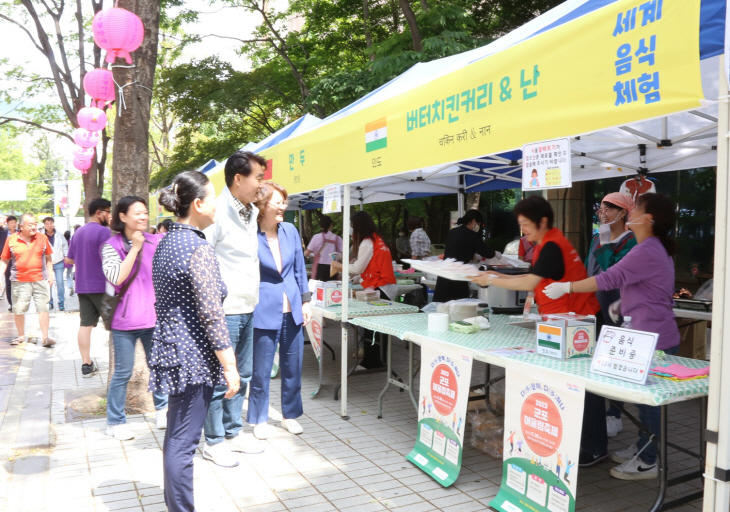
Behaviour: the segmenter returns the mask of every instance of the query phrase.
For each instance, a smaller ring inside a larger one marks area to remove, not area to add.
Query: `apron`
[[[325,244],[335,244],[336,239],[328,240],[323,232],[322,234],[323,240],[322,246],[315,256],[312,267],[311,280],[317,280],[317,272],[321,254],[325,247]]]

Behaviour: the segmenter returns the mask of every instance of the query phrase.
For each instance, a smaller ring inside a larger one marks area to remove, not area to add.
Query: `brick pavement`
[[[325,388],[316,400],[309,397],[316,388],[318,370],[310,347],[306,345],[303,375],[304,416],[300,419],[305,431],[300,437],[283,432],[268,441],[265,454],[240,457],[241,465],[232,469],[219,468],[196,454],[194,469],[197,510],[222,512],[240,510],[267,512],[286,511],[324,512],[334,510],[361,512],[392,509],[417,512],[486,510],[501,481],[501,462],[477,451],[466,442],[462,471],[456,483],[446,490],[405,459],[415,440],[417,415],[407,394],[392,388],[386,396],[383,420],[376,418],[376,400],[385,379],[382,373],[351,378],[348,399],[349,422],[341,420],[332,393],[339,378],[339,328],[329,324],[324,334],[338,352],[338,362],[326,361]],[[20,349],[8,349],[12,332],[11,315],[0,314],[0,473],[0,509],[14,512],[69,510],[80,512],[115,510],[152,512],[164,510],[161,452],[164,432],[154,429],[154,414],[127,418],[137,437],[121,443],[105,435],[105,418],[67,422],[66,392],[106,386],[107,334],[101,327],[94,330],[92,354],[102,370],[96,378],[80,378],[80,360],[75,343],[78,313],[52,313],[52,332],[60,342],[52,351],[32,344]],[[608,477],[609,462],[579,471],[578,510],[601,511],[646,510],[655,497],[658,481],[626,483]],[[692,403],[670,406],[670,431],[675,441],[688,448],[698,448],[699,406]],[[611,441],[611,449],[619,449],[635,440],[636,430],[624,421],[625,431]],[[690,467],[688,457],[672,449],[670,459],[671,468]],[[403,368],[407,360],[401,342],[394,342],[395,366]],[[697,480],[670,491],[669,497],[691,492],[701,484]],[[279,384],[272,383],[272,406],[279,406]],[[474,383],[483,375],[483,365],[474,364]],[[701,509],[701,501],[675,509],[689,511]],[[44,430],[51,446],[41,446]],[[28,325],[35,325],[34,315],[29,315]]]

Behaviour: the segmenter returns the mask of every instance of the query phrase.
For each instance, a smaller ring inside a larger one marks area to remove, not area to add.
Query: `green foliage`
[[[187,64],[174,65],[157,73],[156,93],[166,100],[181,124],[176,134],[176,144],[166,165],[152,176],[152,189],[168,183],[177,172],[198,167],[211,158],[223,159],[250,141],[258,141],[306,113],[323,117],[344,107],[393,79],[417,64],[461,53],[485,44],[558,4],[561,0],[456,0],[430,1],[430,9],[423,9],[422,3],[409,2],[415,13],[423,50],[415,52],[412,35],[397,0],[368,1],[366,19],[363,0],[291,0],[286,9],[278,11],[271,5],[264,11],[260,0],[220,0],[218,5],[243,10],[260,19],[261,23],[253,33],[240,35],[238,41],[227,39],[226,44],[237,44],[240,55],[251,63],[251,71],[237,72],[231,64],[212,57]],[[182,19],[195,19],[195,13],[183,12],[177,20],[163,21],[172,27]]]
[[[48,213],[53,211],[52,186],[49,196],[49,188],[48,183],[30,182],[44,179],[50,172],[50,177],[53,178],[53,170],[61,166],[60,161],[44,148],[42,142],[36,145],[37,156],[46,156],[46,160],[37,165],[28,162],[28,158],[24,155],[20,141],[7,130],[0,129],[0,180],[24,180],[29,182],[27,186],[27,198],[50,198],[50,204],[48,199],[29,199],[25,201],[0,201],[0,212],[6,213]]]

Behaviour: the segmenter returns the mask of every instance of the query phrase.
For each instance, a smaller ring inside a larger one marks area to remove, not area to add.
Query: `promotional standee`
[[[415,447],[406,457],[446,488],[457,479],[461,467],[472,364],[472,352],[452,348],[445,345],[422,346],[422,362],[418,411],[418,433]]]
[[[529,372],[515,369],[507,369],[506,377],[503,478],[499,492],[489,505],[493,508],[503,512],[573,512],[575,508],[578,463],[585,390],[584,383],[581,379],[549,373],[530,367]]]
[[[306,327],[310,342],[318,362],[320,362],[321,354],[322,337],[323,325],[322,327],[323,319],[322,312],[316,309],[312,309],[312,318],[310,322]]]

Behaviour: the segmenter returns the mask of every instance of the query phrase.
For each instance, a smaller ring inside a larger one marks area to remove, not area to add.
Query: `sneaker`
[[[219,443],[212,445],[205,443],[202,453],[204,458],[211,461],[217,465],[223,467],[237,467],[239,464],[232,452],[227,443]]]
[[[248,454],[259,454],[264,452],[265,448],[265,444],[251,434],[247,433],[240,433],[239,435],[231,439],[229,443],[231,450]]]
[[[261,440],[265,440],[276,435],[277,434],[277,430],[274,426],[267,423],[262,423],[254,426],[254,435],[257,439]]]
[[[579,455],[579,467],[587,467],[592,466],[608,458],[608,451],[603,451],[605,452],[594,454],[590,454],[587,452],[580,451]]]
[[[654,479],[658,477],[658,468],[656,463],[652,464],[646,464],[637,457],[635,457],[611,469],[610,473],[612,477],[623,480],[643,480]]]
[[[610,438],[614,437],[623,430],[622,419],[614,416],[609,415],[606,417],[607,427],[607,436]]]
[[[281,427],[289,431],[289,433],[296,435],[303,433],[303,429],[301,425],[294,419],[285,419],[281,421]]]
[[[130,440],[134,438],[134,434],[130,428],[127,424],[120,424],[116,425],[107,425],[106,435],[113,437],[117,440],[122,441]]]
[[[53,310],[54,308],[54,306],[51,302],[49,305],[49,310]]]
[[[56,343],[56,341],[49,337],[44,339],[42,345],[44,347],[49,348],[53,347]]]
[[[65,311],[65,306],[61,305],[60,307],[59,305],[59,311],[63,311],[61,312]]]
[[[164,408],[156,411],[156,429],[163,430],[167,428],[167,415],[168,409]]]
[[[95,362],[92,359],[92,363],[88,364],[82,364],[81,371],[82,369],[82,378],[90,378],[94,375],[98,373],[99,369]]]
[[[633,444],[623,450],[622,450],[611,453],[610,458],[613,462],[621,464],[635,458],[638,452],[637,444]]]

